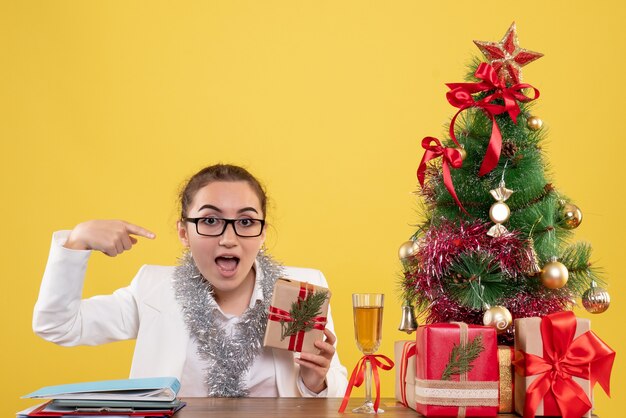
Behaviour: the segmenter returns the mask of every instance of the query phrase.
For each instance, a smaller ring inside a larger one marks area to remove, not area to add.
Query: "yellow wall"
[[[393,340],[407,338],[396,330],[399,319],[397,247],[414,232],[416,171],[421,154],[419,142],[426,135],[443,136],[443,125],[454,112],[445,99],[445,82],[461,81],[470,58],[478,52],[471,40],[499,40],[515,19],[522,47],[545,53],[545,57],[525,68],[525,79],[542,91],[536,110],[550,130],[546,150],[556,185],[581,207],[586,217],[576,236],[593,243],[595,258],[605,269],[613,299],[610,311],[594,318],[593,327],[620,354],[613,375],[613,400],[596,390],[597,411],[602,417],[617,416],[622,407],[626,375],[621,355],[626,348],[619,321],[625,316],[623,258],[625,228],[624,213],[623,135],[626,8],[621,1],[483,2],[431,1],[189,1],[185,2],[137,1],[2,1],[0,5],[0,105],[1,281],[2,369],[0,415],[7,416],[32,403],[17,397],[41,386],[75,381],[126,377],[133,343],[119,343],[99,347],[61,348],[33,336],[30,320],[52,232],[91,218],[123,218],[156,231],[158,240],[140,243],[132,252],[111,260],[99,254],[92,257],[84,294],[91,295],[125,286],[142,263],[173,263],[181,250],[174,232],[176,192],[183,179],[204,165],[220,161],[243,164],[265,181],[272,198],[269,248],[284,263],[323,269],[332,287],[340,357],[351,370],[359,355],[352,339],[351,292],[381,291],[387,294],[382,353],[393,355]],[[383,377],[383,396],[393,396],[393,372]]]

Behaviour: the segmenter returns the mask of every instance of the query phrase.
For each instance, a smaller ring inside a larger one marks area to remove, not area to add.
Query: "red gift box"
[[[462,323],[452,323],[448,324],[433,324],[418,328],[416,338],[417,353],[415,391],[416,411],[425,416],[496,416],[498,412],[498,390],[499,372],[496,330],[491,327],[469,325]],[[451,364],[452,352],[458,353],[459,348],[475,346],[482,345],[476,357],[470,360],[470,370],[456,374],[451,374],[446,380],[444,374]]]
[[[572,311],[565,311],[539,318],[535,317],[515,320],[515,399],[515,411],[527,418],[538,415],[549,416],[562,416],[568,418],[591,417],[593,386],[597,381],[609,394],[609,383],[615,352],[589,330],[591,322],[587,319],[576,318]]]

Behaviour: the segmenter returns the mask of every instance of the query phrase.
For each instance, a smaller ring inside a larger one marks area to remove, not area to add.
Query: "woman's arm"
[[[62,231],[54,234],[48,260],[42,281],[38,300],[35,305],[33,319],[33,329],[36,334],[49,341],[62,345],[94,345],[136,337],[139,322],[134,293],[135,281],[128,287],[117,290],[113,294],[81,300],[85,271],[91,251],[87,249],[72,249],[64,247],[68,238],[74,231]]]

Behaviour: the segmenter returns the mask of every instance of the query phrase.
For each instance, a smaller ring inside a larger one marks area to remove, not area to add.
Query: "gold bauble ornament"
[[[400,246],[398,253],[400,260],[405,260],[410,257],[416,254],[418,250],[418,246],[417,241],[414,241],[410,240],[405,242]]]
[[[563,287],[567,284],[569,273],[565,265],[561,264],[554,256],[543,268],[540,275],[542,284],[547,288],[552,289],[559,289]]]
[[[609,308],[610,304],[610,296],[607,290],[604,289],[595,285],[593,281],[591,286],[582,296],[582,303],[585,309],[589,312],[594,314],[603,313]]]
[[[503,333],[508,329],[512,322],[512,316],[510,312],[506,307],[502,306],[494,306],[488,308],[485,312],[483,316],[483,322],[485,326],[490,326],[495,328],[498,334]]]
[[[527,126],[529,130],[533,131],[537,131],[541,129],[543,125],[543,122],[539,117],[535,116],[530,116],[527,120]]]
[[[564,228],[569,229],[575,229],[581,224],[583,216],[581,210],[575,205],[570,203],[566,203],[561,206],[560,210],[560,214],[561,224]]]

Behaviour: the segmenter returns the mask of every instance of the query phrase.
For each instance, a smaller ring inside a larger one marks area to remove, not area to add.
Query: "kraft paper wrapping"
[[[304,333],[298,334],[293,337],[287,336],[281,340],[281,323],[273,320],[268,320],[263,346],[270,347],[300,352],[306,352],[316,354],[320,352],[314,345],[314,341],[322,341],[324,338],[324,329],[313,329]],[[270,306],[289,312],[293,302],[296,302],[301,294],[301,286],[306,286],[306,292],[305,297],[317,291],[322,291],[327,292],[328,296],[322,306],[320,316],[327,318],[328,314],[328,310],[331,293],[327,288],[289,279],[280,279],[276,280]],[[294,347],[290,348],[290,343],[297,346],[301,343],[301,349]]]
[[[541,335],[541,323],[542,319],[538,317],[518,319],[514,320],[515,332],[515,351],[521,351],[543,357],[543,343]],[[515,409],[518,414],[523,415],[526,395],[526,388],[539,376],[523,376],[515,372],[514,397],[514,401]],[[593,404],[593,394],[591,390],[591,385],[589,379],[583,379],[573,376],[573,381],[580,385]],[[582,318],[576,318],[577,322],[577,327],[574,339],[586,332],[590,330],[590,320]],[[544,402],[541,400],[536,411],[536,416],[544,416]],[[582,416],[588,418],[592,417],[591,410]]]
[[[406,405],[412,409],[416,409],[415,400],[415,382],[416,360],[416,354],[407,358],[403,358],[403,352],[407,352],[404,349],[407,344],[415,344],[415,341],[404,341],[396,341],[394,344],[394,360],[396,365],[395,369],[396,373],[395,386],[395,396],[398,401],[402,403],[403,384],[406,398]],[[403,380],[402,378],[402,372],[406,372]]]
[[[499,382],[499,413],[511,413],[514,411],[513,392],[513,368],[512,364],[513,358],[513,348],[509,346],[499,345],[498,348],[499,373],[500,377]]]

